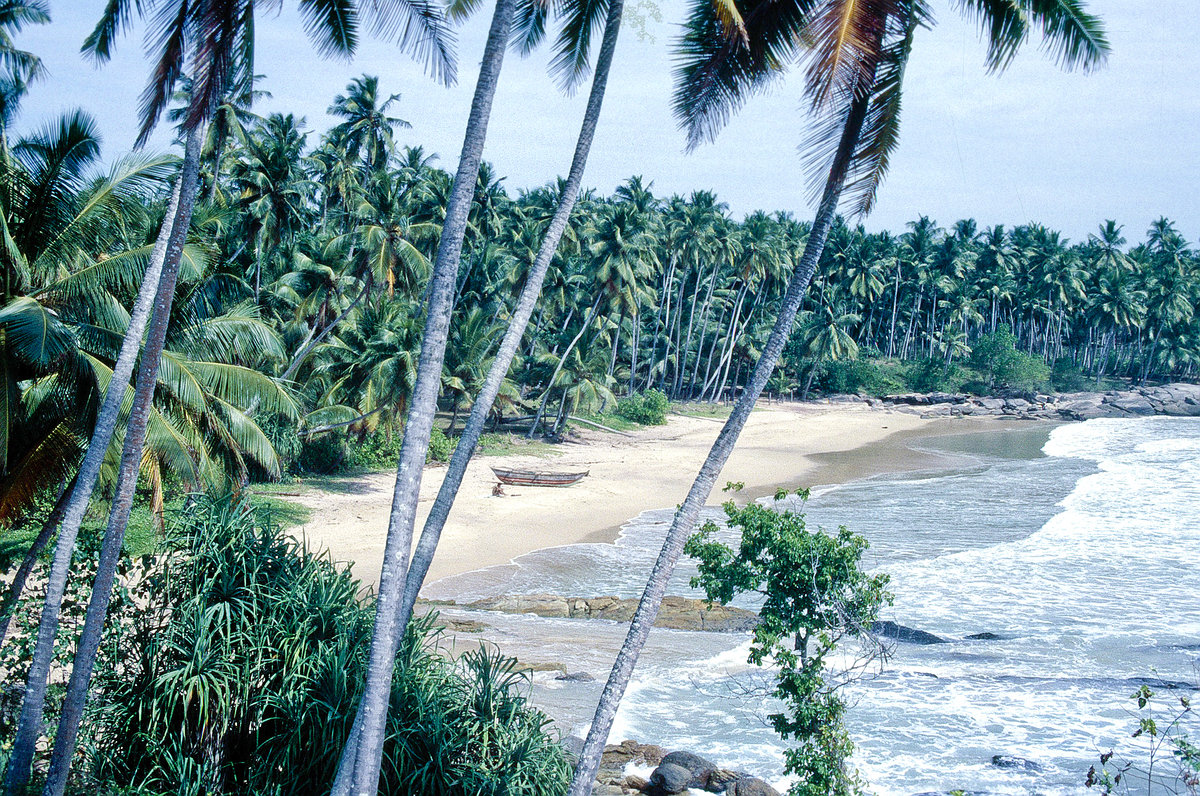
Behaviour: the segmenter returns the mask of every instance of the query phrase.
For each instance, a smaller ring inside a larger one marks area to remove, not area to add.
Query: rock
[[[689,789],[692,778],[692,774],[690,770],[682,766],[665,762],[656,768],[649,778],[649,786],[648,791],[652,793],[671,794],[682,793]]]
[[[1137,416],[1146,416],[1155,414],[1156,412],[1149,400],[1142,396],[1134,395],[1127,395],[1127,396],[1105,401],[1106,404],[1126,413]]]
[[[468,607],[480,610],[488,610],[509,613],[529,613],[544,617],[565,618],[570,617],[570,608],[567,599],[556,595],[542,594],[532,595],[509,595],[487,598],[470,603]]]
[[[746,777],[736,781],[727,787],[725,791],[726,796],[780,796],[779,792],[764,780],[753,777]]]
[[[1044,768],[1039,764],[1024,758],[1008,755],[997,754],[992,757],[992,765],[1000,768],[1021,770],[1033,772],[1040,772]]]
[[[605,784],[598,784],[593,791],[593,796],[625,796],[626,791],[621,785]]]
[[[451,632],[464,633],[478,633],[482,632],[489,627],[486,623],[475,620],[447,618],[444,616],[439,616],[437,621],[444,625],[445,629]]]
[[[744,772],[722,769],[716,769],[710,773],[704,789],[710,792],[720,794],[724,794],[727,788],[735,782],[741,779],[749,778],[751,775]]]
[[[627,775],[623,782],[623,787],[631,791],[642,791],[646,790],[649,784],[646,779],[636,775]]]
[[[710,774],[717,768],[714,763],[698,755],[684,751],[677,751],[667,754],[662,760],[662,765],[672,765],[682,767],[690,772],[689,787],[704,788],[708,781]]]
[[[589,598],[572,597],[568,598],[547,594],[531,594],[487,598],[467,604],[469,608],[510,613],[531,613],[542,617],[588,619],[602,619],[620,622],[630,622],[639,601],[608,596]],[[758,624],[758,617],[753,611],[714,604],[710,607],[707,601],[674,596],[664,598],[655,626],[672,629],[717,632],[749,632]]]
[[[554,679],[558,681],[581,682],[594,682],[595,678],[590,673],[579,671],[581,672],[565,673],[557,675]]]
[[[872,623],[871,632],[876,635],[902,642],[923,645],[948,643],[947,640],[928,632],[900,625],[890,621],[881,621]]]
[[[1152,689],[1179,690],[1200,690],[1200,685],[1183,681],[1175,681],[1146,677],[1127,678],[1127,682],[1139,687],[1146,686]]]
[[[1005,403],[1003,399],[988,397],[977,398],[975,402],[978,406],[990,411],[995,412],[1003,409]]]
[[[1003,640],[1004,637],[992,632],[983,632],[979,633],[973,634],[964,637],[967,640],[980,640],[984,641],[999,640]]]
[[[625,740],[620,745],[607,745],[602,756],[601,769],[623,770],[626,765],[633,762],[651,766],[659,765],[667,752],[661,747],[653,744],[640,744],[632,740]]]

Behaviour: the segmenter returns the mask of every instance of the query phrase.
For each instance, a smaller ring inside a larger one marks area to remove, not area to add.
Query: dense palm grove
[[[311,144],[302,120],[286,114],[259,118],[230,105],[210,133],[203,203],[193,225],[145,456],[147,475],[157,491],[165,468],[188,484],[277,476],[311,446],[309,465],[320,469],[343,455],[321,436],[361,438],[398,429],[415,375],[424,293],[450,178],[422,148],[396,146],[395,132],[405,126],[373,77],[354,80],[329,108],[342,122]],[[773,389],[798,395],[809,388],[892,390],[957,386],[977,375],[961,370],[981,338],[1011,330],[1014,346],[1050,368],[1027,387],[1081,389],[1109,378],[1192,378],[1200,356],[1200,321],[1192,312],[1200,293],[1200,260],[1171,222],[1160,218],[1133,247],[1113,221],[1076,245],[1041,225],[980,227],[968,218],[945,230],[923,215],[899,235],[836,224]],[[608,197],[585,193],[552,266],[529,333],[493,412],[496,419],[537,414],[545,431],[558,432],[569,415],[612,409],[618,396],[657,388],[675,400],[718,400],[739,388],[761,349],[788,273],[804,242],[807,226],[787,214],[756,212],[738,222],[712,193],[656,198],[649,182],[635,176]],[[100,144],[85,112],[77,112],[10,143],[4,160],[5,220],[12,243],[5,256],[3,328],[7,393],[3,454],[7,467],[0,509],[8,516],[40,486],[62,482],[85,441],[88,418],[124,331],[122,321],[160,219],[169,160],[129,158],[100,174]],[[510,194],[486,163],[474,199],[443,378],[443,403],[452,433],[476,391],[557,198],[555,185]]]

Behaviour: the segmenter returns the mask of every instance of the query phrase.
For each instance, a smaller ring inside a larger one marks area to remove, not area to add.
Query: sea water
[[[876,478],[818,490],[803,507],[793,497],[776,507],[806,512],[810,525],[849,527],[871,540],[867,565],[890,575],[894,601],[885,618],[943,637],[942,645],[895,644],[883,667],[872,667],[849,690],[848,728],[856,746],[854,762],[876,793],[895,794],[958,790],[1016,793],[1081,793],[1086,772],[1104,750],[1141,755],[1129,737],[1135,725],[1130,694],[1149,681],[1165,702],[1190,693],[1200,654],[1200,421],[1189,419],[1098,419],[1084,423],[949,436],[920,443],[957,458],[943,471]],[[699,753],[786,786],[781,743],[765,718],[779,707],[763,694],[771,674],[747,665],[748,635],[654,630],[609,739],[632,738]],[[671,517],[671,510],[646,512],[625,526],[616,545],[577,545],[538,551],[513,563],[433,583],[429,596],[465,601],[499,593],[638,596]],[[532,697],[569,732],[583,732],[626,626],[605,622],[491,614],[486,637],[524,660],[555,662],[596,677],[595,683],[562,682],[545,673],[536,676]],[[683,560],[669,593],[698,596],[688,585],[695,565]],[[1015,756],[1029,762],[1013,769],[993,765],[993,755]],[[720,521],[721,511],[709,508],[704,517]],[[968,640],[978,633],[994,634],[994,640]]]

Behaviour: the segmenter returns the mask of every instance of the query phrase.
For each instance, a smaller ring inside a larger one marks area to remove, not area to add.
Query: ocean
[[[886,663],[849,687],[848,727],[856,748],[854,763],[878,794],[966,791],[1021,794],[1085,792],[1086,771],[1110,748],[1145,762],[1144,739],[1129,738],[1137,723],[1131,694],[1146,682],[1160,695],[1163,708],[1195,690],[1200,653],[1200,420],[1176,418],[1101,419],[1050,428],[1042,425],[923,439],[917,444],[948,457],[944,468],[816,488],[806,506],[787,500],[778,509],[805,511],[810,526],[846,526],[870,539],[867,565],[890,575],[894,602],[883,618],[939,636],[946,644],[895,644]],[[743,769],[784,787],[782,745],[765,720],[776,708],[764,693],[771,674],[747,665],[748,635],[654,630],[623,703],[609,741],[630,738],[705,755],[724,767]],[[638,596],[672,514],[665,510],[645,512],[625,525],[616,544],[583,544],[538,551],[507,565],[445,579],[427,588],[427,597],[463,602],[499,594],[557,593],[566,596]],[[606,622],[487,614],[484,638],[525,662],[555,664],[593,676],[596,682],[565,682],[544,671],[535,674],[531,697],[568,733],[583,734],[626,626]],[[669,593],[699,597],[687,584],[695,566],[683,560]],[[1021,759],[1011,768],[992,764],[995,754]],[[965,638],[981,632],[994,635],[990,641]],[[451,608],[452,617],[474,613]]]

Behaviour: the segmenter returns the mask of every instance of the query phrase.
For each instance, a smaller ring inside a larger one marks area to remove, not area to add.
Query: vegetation
[[[771,664],[778,668],[773,694],[787,709],[768,718],[782,739],[795,739],[796,745],[785,752],[786,773],[798,775],[790,796],[847,796],[864,792],[862,779],[847,765],[853,747],[842,721],[847,706],[840,692],[847,681],[847,672],[831,672],[829,658],[844,640],[870,641],[870,628],[882,606],[891,602],[886,575],[867,575],[862,569],[862,557],[869,544],[843,526],[831,534],[807,528],[804,515],[752,503],[742,508],[731,502],[725,503],[726,525],[741,532],[737,551],[711,538],[718,528],[710,521],[688,540],[684,553],[698,560],[699,575],[691,580],[694,588],[703,588],[709,600],[726,605],[741,594],[756,594],[762,601],[748,661],[756,665]],[[848,671],[859,671],[866,661],[859,659]],[[807,489],[797,493],[806,500]]]
[[[358,600],[362,585],[323,556],[317,556],[280,531],[268,511],[233,497],[195,497],[172,523],[166,543],[151,556],[128,562],[102,648],[83,744],[86,761],[74,774],[77,788],[104,791],[132,788],[145,793],[310,793],[328,790],[358,694],[370,630],[371,606]],[[384,785],[388,791],[419,794],[560,793],[569,769],[545,716],[525,704],[523,678],[513,660],[483,648],[454,660],[439,653],[433,616],[413,625],[398,654],[400,675],[393,685]]]
[[[1099,767],[1091,766],[1084,784],[1104,794],[1123,793],[1147,793],[1197,794],[1200,790],[1200,747],[1197,743],[1200,724],[1192,705],[1195,694],[1177,696],[1175,705],[1162,706],[1162,701],[1148,685],[1143,685],[1130,697],[1137,703],[1136,728],[1131,736],[1138,748],[1135,757],[1117,758],[1111,749],[1099,757]]]

